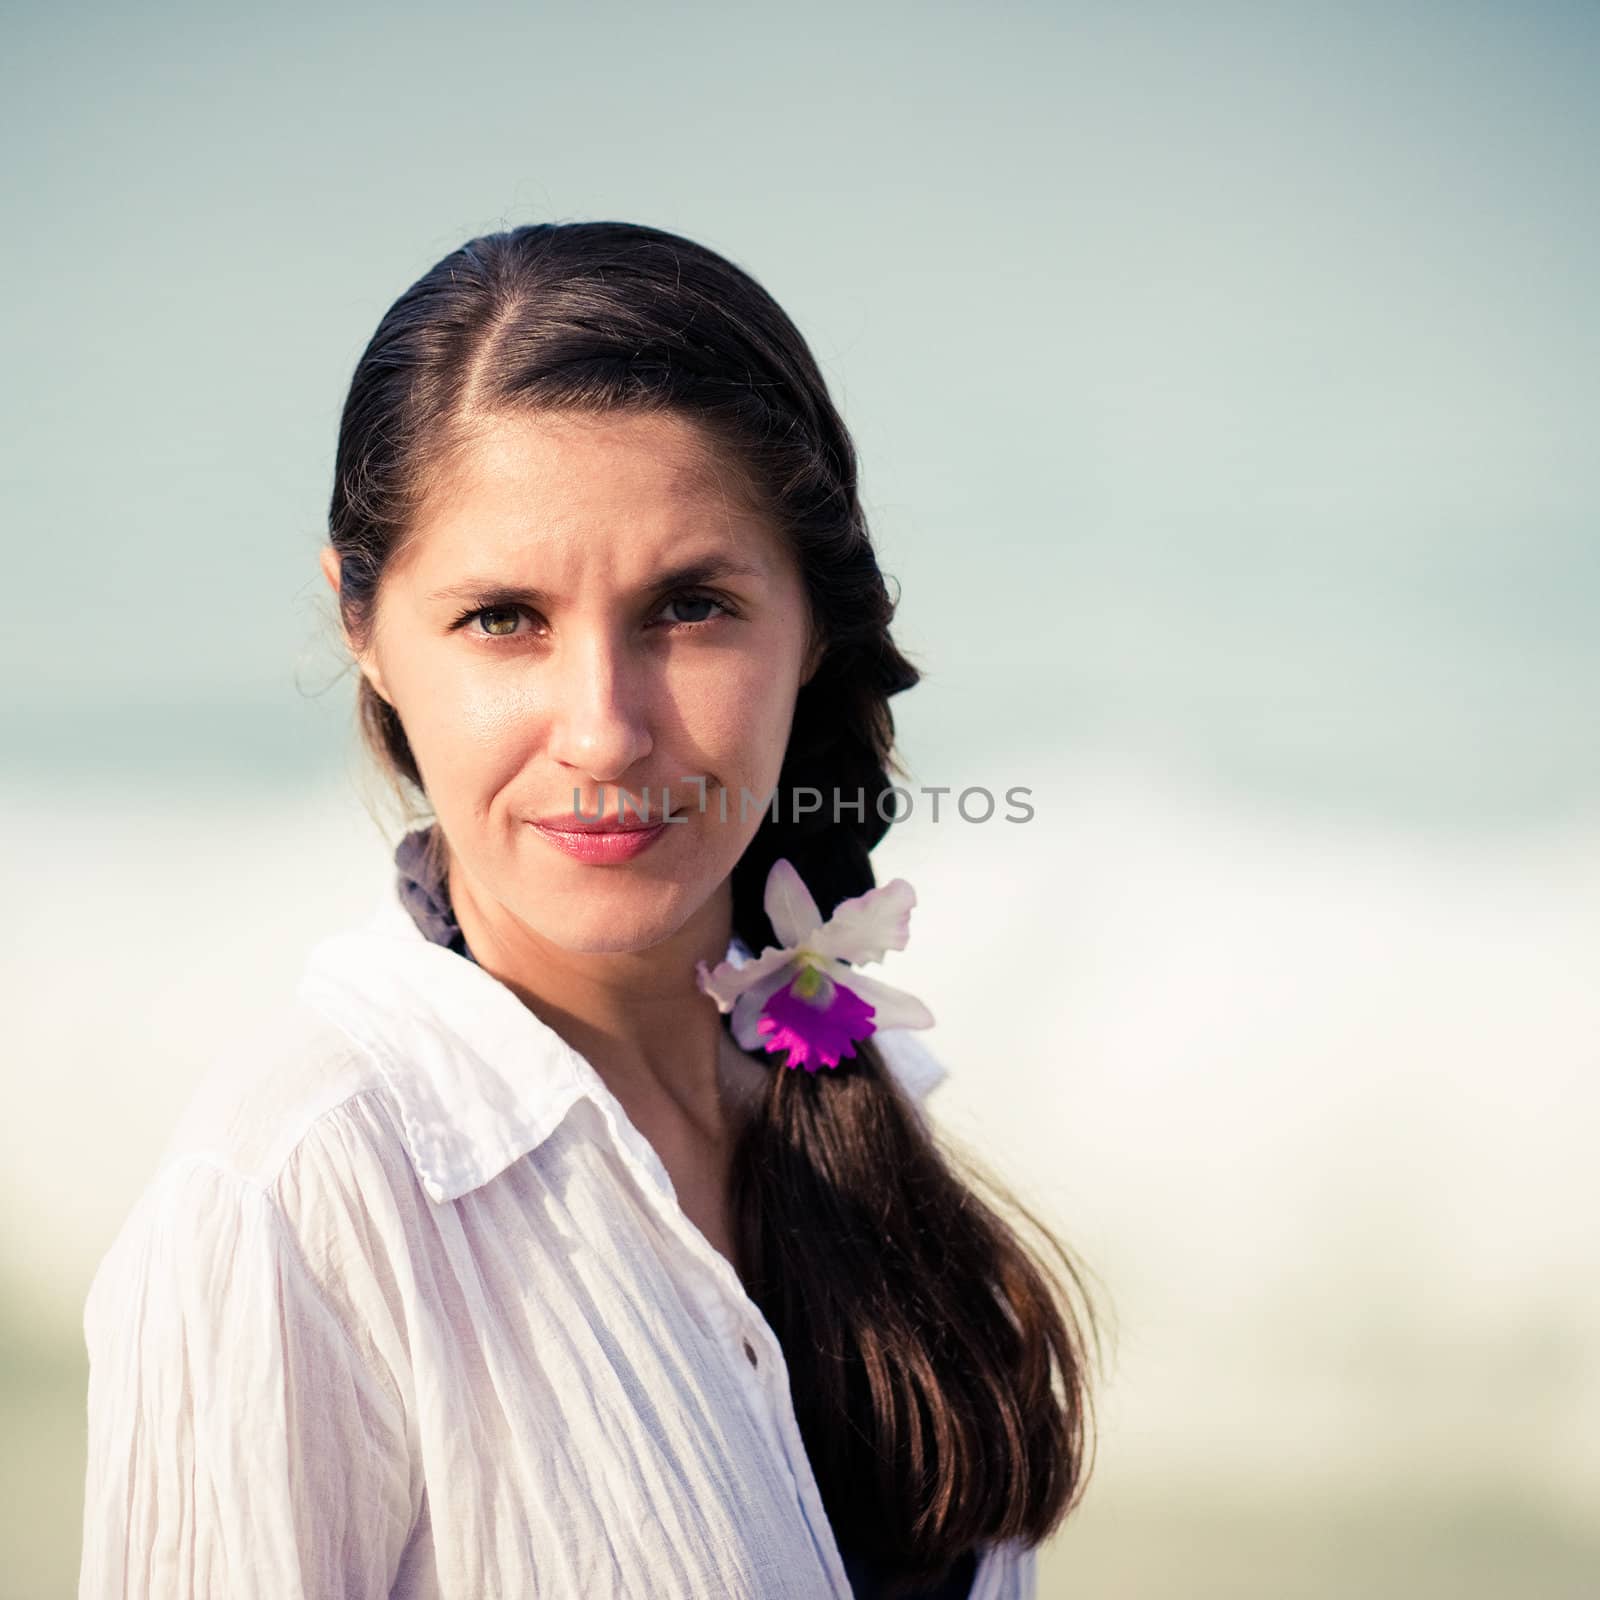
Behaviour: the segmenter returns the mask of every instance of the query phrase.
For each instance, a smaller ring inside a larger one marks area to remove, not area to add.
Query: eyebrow
[[[733,577],[766,577],[765,569],[730,557],[716,556],[692,561],[662,572],[644,585],[644,593],[710,583]],[[474,578],[430,592],[426,597],[427,601],[480,600],[492,596],[497,603],[512,601],[537,606],[546,605],[552,597],[547,592],[535,588],[505,583],[497,577]]]

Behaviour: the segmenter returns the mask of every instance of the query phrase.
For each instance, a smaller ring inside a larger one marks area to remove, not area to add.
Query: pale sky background
[[[615,216],[671,227],[731,254],[770,287],[810,337],[856,434],[884,562],[904,583],[903,633],[931,670],[907,722],[945,764],[997,746],[1031,753],[1107,736],[1307,806],[1474,824],[1575,814],[1600,798],[1600,753],[1578,708],[1596,680],[1600,548],[1593,537],[1600,381],[1596,6],[1447,6],[552,8],[8,11],[4,460],[11,568],[1,669],[29,689],[6,706],[0,737],[23,773],[156,760],[262,771],[325,760],[344,724],[294,691],[322,686],[317,572],[338,408],[355,359],[385,306],[428,265],[473,233],[530,220]]]
[[[386,877],[388,841],[362,809],[350,705],[318,566],[343,389],[381,313],[427,266],[474,234],[531,221],[622,218],[680,231],[730,255],[772,290],[811,341],[858,446],[873,533],[903,597],[896,634],[927,675],[895,711],[918,782],[1034,787],[1035,824],[897,829],[879,862],[919,887],[911,947],[885,975],[931,1001],[950,1073],[944,1123],[1038,1200],[1110,1285],[1122,1334],[1097,1487],[1046,1559],[1040,1597],[1563,1597],[1600,1592],[1600,1182],[1590,1172],[1600,1117],[1600,751],[1592,710],[1599,681],[1600,6],[1392,5],[345,8],[3,8],[0,345],[0,619],[10,1111],[0,1145],[0,1373],[13,1452],[0,1452],[0,1600],[70,1592],[81,1455],[80,1302],[207,1055],[294,975],[309,938],[362,914]]]

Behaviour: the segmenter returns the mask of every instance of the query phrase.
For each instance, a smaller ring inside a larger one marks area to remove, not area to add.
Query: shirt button
[[[743,1339],[743,1346],[744,1352],[752,1367],[758,1366],[758,1358],[755,1350],[748,1339]]]

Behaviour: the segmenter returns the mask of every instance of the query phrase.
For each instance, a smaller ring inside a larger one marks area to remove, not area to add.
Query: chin
[[[646,949],[676,934],[699,903],[680,883],[625,881],[620,874],[606,874],[611,883],[587,883],[577,895],[541,898],[538,915],[527,919],[530,926],[551,943],[575,954],[616,954]]]

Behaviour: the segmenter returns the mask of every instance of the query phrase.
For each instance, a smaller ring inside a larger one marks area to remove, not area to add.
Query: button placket
[[[781,1356],[763,1372],[754,1345],[738,1328],[737,1301],[758,1318],[762,1315],[741,1284],[733,1267],[690,1221],[680,1205],[669,1174],[642,1134],[638,1133],[620,1102],[602,1086],[597,1102],[610,1128],[612,1141],[659,1216],[665,1220],[681,1251],[687,1255],[687,1278],[712,1323],[740,1341],[751,1370],[743,1375],[761,1428],[786,1464],[818,1556],[833,1580],[836,1600],[849,1600],[851,1588],[798,1426]],[[620,1130],[627,1127],[640,1149],[630,1149]]]

